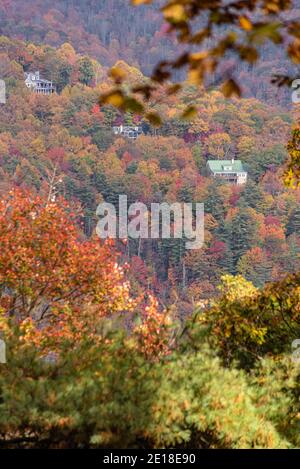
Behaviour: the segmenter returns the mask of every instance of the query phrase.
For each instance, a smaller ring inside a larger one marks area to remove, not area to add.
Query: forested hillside
[[[70,42],[78,52],[89,55],[97,59],[104,65],[113,65],[115,61],[122,58],[132,64],[142,66],[144,70],[150,73],[155,64],[162,56],[174,51],[174,41],[167,39],[159,13],[153,6],[147,6],[137,9],[133,9],[129,2],[118,0],[105,0],[100,2],[96,0],[36,1],[24,2],[17,0],[1,2],[0,25],[2,32],[7,35],[36,43],[42,43],[57,47],[66,42]],[[163,46],[160,42],[163,38]]]
[[[135,9],[124,0],[27,0],[2,0],[0,7],[0,85],[5,85],[6,99],[0,105],[0,448],[144,448],[208,449],[217,448],[296,448],[300,447],[299,366],[300,312],[300,186],[293,183],[300,160],[300,135],[298,106],[291,107],[289,90],[270,87],[271,73],[288,73],[292,66],[286,64],[281,46],[267,43],[257,68],[239,63],[236,69],[231,55],[226,55],[223,66],[234,71],[245,93],[240,97],[225,98],[215,72],[207,89],[187,79],[171,94],[167,83],[159,79],[145,100],[140,87],[148,86],[151,70],[162,57],[174,58],[182,50],[154,4]],[[102,240],[96,235],[96,208],[101,201],[118,205],[119,195],[127,195],[128,203],[143,202],[149,209],[152,203],[205,203],[205,240],[202,248],[188,250],[184,238],[136,239],[132,237]],[[232,184],[209,174],[207,163],[211,160],[240,160],[248,176],[247,184]],[[25,73],[38,71],[42,79],[54,81],[55,93],[43,94],[25,84]],[[139,126],[141,133],[136,140],[117,135],[112,128],[123,125]],[[136,87],[140,102],[130,97],[131,86]],[[122,108],[125,89],[127,107]],[[295,7],[287,15],[299,14]]]
[[[154,106],[164,118],[164,125],[155,131],[141,117],[128,114],[123,116],[111,107],[99,107],[98,100],[101,89],[105,88],[107,80],[105,73],[99,64],[76,54],[70,45],[65,44],[57,50],[29,45],[1,37],[2,72],[9,84],[7,105],[1,108],[1,152],[2,194],[12,183],[46,193],[54,176],[58,182],[56,191],[70,200],[81,204],[85,233],[89,236],[94,227],[96,206],[101,199],[118,204],[118,194],[127,194],[129,203],[139,200],[150,206],[151,202],[205,202],[207,236],[202,250],[188,252],[184,246],[184,240],[129,240],[126,248],[119,246],[125,258],[131,260],[138,282],[162,295],[164,304],[174,300],[175,290],[193,302],[215,296],[217,286],[223,273],[240,274],[261,288],[267,281],[279,280],[286,272],[298,271],[299,263],[299,193],[285,188],[281,179],[283,162],[287,158],[284,143],[288,136],[291,117],[279,108],[270,107],[254,99],[226,101],[218,91],[198,97],[194,102],[199,110],[199,117],[191,122],[184,122],[179,119],[183,103],[192,98],[194,90],[188,86],[181,97],[165,98],[163,103]],[[250,178],[246,187],[229,186],[207,177],[206,164],[207,159],[223,159],[227,157],[242,160],[248,169]],[[22,72],[28,67],[54,79],[60,88],[60,94],[49,97],[36,95],[25,89]],[[134,142],[113,136],[112,125],[133,121],[143,125],[145,134]],[[124,63],[122,67],[131,73],[131,81],[140,78],[139,70],[131,69]],[[92,75],[85,80],[84,74],[89,71]],[[96,75],[99,83],[95,85]]]
[[[138,67],[145,75],[149,76],[159,61],[172,58],[181,51],[185,50],[184,45],[178,45],[175,34],[168,35],[168,25],[162,18],[158,8],[164,2],[155,2],[155,5],[142,5],[134,9],[129,1],[117,0],[29,0],[25,2],[21,0],[2,0],[0,7],[0,33],[10,37],[19,39],[37,44],[47,44],[53,47],[58,47],[67,42],[71,44],[78,53],[89,56],[97,60],[104,66],[111,66],[118,60],[124,60],[130,65]],[[272,75],[291,73],[292,68],[286,57],[284,51],[269,43],[263,47],[260,63],[254,67],[235,60],[233,56],[229,54],[223,66],[216,74],[213,81],[217,83],[222,74],[233,71],[242,84],[243,92],[246,97],[256,97],[267,102],[289,104],[290,100],[285,89],[276,90],[270,83]],[[297,18],[300,14],[296,4],[288,14],[288,18]],[[177,77],[183,76],[177,72]]]

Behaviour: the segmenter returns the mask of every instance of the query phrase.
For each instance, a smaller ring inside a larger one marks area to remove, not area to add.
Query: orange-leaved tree
[[[129,284],[125,281],[123,268],[117,264],[117,255],[110,243],[102,243],[97,237],[89,240],[80,239],[80,234],[74,219],[74,215],[64,200],[58,203],[47,203],[41,198],[17,189],[9,193],[0,203],[0,307],[7,316],[12,317],[32,328],[36,326],[44,335],[46,330],[65,336],[72,333],[74,341],[84,331],[89,334],[97,333],[97,325],[100,319],[114,314],[132,310],[134,303],[129,294]]]
[[[25,329],[28,340],[46,343],[46,339],[51,341],[51,347],[63,341],[68,340],[74,343],[84,337],[97,340],[103,336],[103,318],[122,318],[130,325],[133,313],[141,314],[143,329],[143,344],[141,350],[145,352],[145,343],[157,343],[157,347],[151,350],[156,357],[166,350],[166,331],[164,314],[159,312],[156,300],[150,295],[150,305],[148,309],[144,296],[133,298],[130,291],[130,285],[125,276],[124,268],[118,262],[118,255],[113,246],[113,240],[102,241],[95,236],[87,240],[81,235],[70,207],[64,200],[52,204],[37,196],[33,196],[29,192],[15,189],[0,201],[0,310],[2,317],[11,318]],[[135,327],[135,335],[140,337],[142,329]],[[160,339],[165,346],[160,347]],[[149,310],[153,313],[150,319]],[[144,334],[147,329],[147,338]]]

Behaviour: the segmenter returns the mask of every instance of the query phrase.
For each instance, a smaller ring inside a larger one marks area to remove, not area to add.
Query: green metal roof
[[[210,170],[214,173],[223,172],[221,173],[228,172],[228,173],[235,172],[246,172],[241,161],[242,160],[234,160],[233,164],[231,160],[208,160],[207,164]]]

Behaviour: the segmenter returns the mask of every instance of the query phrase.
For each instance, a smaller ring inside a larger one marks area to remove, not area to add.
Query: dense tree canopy
[[[287,0],[243,0],[231,2],[186,0],[160,1],[161,12],[149,1],[135,1],[136,9],[122,0],[103,1],[57,0],[30,1],[6,0],[0,7],[0,61],[0,78],[5,80],[7,95],[6,105],[0,104],[0,343],[6,345],[6,363],[0,363],[0,448],[299,448],[299,304],[300,239],[299,136],[296,107],[290,112],[284,90],[274,99],[267,84],[271,74],[294,73],[283,59],[286,50],[289,60],[299,63],[298,9]],[[136,239],[132,237],[104,241],[95,236],[96,208],[101,200],[118,205],[119,194],[126,194],[129,203],[141,201],[149,208],[152,202],[205,203],[205,240],[201,249],[187,250],[184,239]],[[212,178],[207,169],[208,160],[241,159],[249,177],[245,185],[234,185]],[[58,91],[50,96],[36,94],[24,85],[24,72],[37,70],[55,83]],[[134,141],[114,134],[112,127],[123,124],[141,126],[142,134]],[[162,56],[168,59],[154,70],[151,82],[147,76]],[[180,69],[188,71],[187,81]]]

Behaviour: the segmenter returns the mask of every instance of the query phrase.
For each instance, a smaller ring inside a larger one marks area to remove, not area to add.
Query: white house
[[[233,184],[241,185],[247,183],[247,171],[245,170],[241,161],[232,159],[233,160],[210,160],[207,162],[207,166],[209,174],[216,178],[219,178],[227,181]]]
[[[114,126],[113,128],[113,132],[115,135],[119,135],[130,139],[137,139],[143,132],[142,133],[142,128],[139,126],[127,126],[121,125],[119,126]]]
[[[33,72],[25,73],[25,82],[26,86],[36,93],[38,94],[49,95],[53,94],[56,90],[56,88],[52,81],[47,80],[40,77],[40,71],[35,71],[37,72]]]

